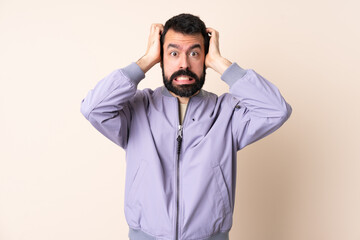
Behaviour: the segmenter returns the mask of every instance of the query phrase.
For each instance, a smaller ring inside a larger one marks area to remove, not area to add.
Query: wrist
[[[227,59],[223,57],[219,56],[217,57],[210,62],[212,63],[208,66],[217,72],[221,75],[224,73],[227,68],[231,66],[232,62],[231,62]]]
[[[150,56],[145,55],[139,59],[136,63],[142,70],[145,73],[153,67],[158,61],[154,60],[150,58],[148,57]]]

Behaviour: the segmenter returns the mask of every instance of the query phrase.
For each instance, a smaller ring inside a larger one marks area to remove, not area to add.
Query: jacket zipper
[[[177,211],[176,220],[176,239],[178,239],[179,223],[179,179],[179,167],[180,155],[181,147],[183,136],[183,125],[179,125],[178,127],[177,140],[177,184],[177,190],[176,207]]]
[[[180,157],[181,149],[183,138],[183,127],[186,120],[187,113],[191,102],[192,98],[190,98],[187,104],[187,105],[183,118],[182,125],[179,118],[179,123],[178,127],[177,136],[176,141],[177,139],[177,162],[176,160],[177,167],[176,165],[177,171],[177,177],[176,182],[177,180],[176,186],[177,190],[176,203],[176,231],[175,240],[179,240],[179,217],[180,219],[179,212],[180,205],[179,201],[180,175],[179,176],[180,170]],[[178,106],[178,114],[180,110]],[[179,101],[178,99],[178,103],[179,105]],[[180,118],[180,113],[179,116]]]

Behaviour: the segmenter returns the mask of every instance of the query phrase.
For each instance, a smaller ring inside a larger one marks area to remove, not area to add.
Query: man
[[[236,158],[237,151],[249,144],[273,132],[285,122],[291,113],[291,108],[282,97],[277,88],[252,70],[245,70],[221,56],[219,49],[219,33],[211,28],[207,28],[199,18],[189,14],[180,14],[167,21],[165,25],[152,24],[146,54],[136,62],[113,72],[98,83],[83,101],[81,108],[83,114],[101,133],[126,150],[125,217],[130,228],[129,234],[130,240],[164,239],[221,240],[228,239],[228,234],[231,227],[235,200]],[[211,68],[220,74],[222,79],[230,86],[230,92],[219,97],[201,89],[205,79],[205,68]],[[145,77],[145,73],[159,62],[162,69],[164,86],[156,89],[137,90],[138,83]]]

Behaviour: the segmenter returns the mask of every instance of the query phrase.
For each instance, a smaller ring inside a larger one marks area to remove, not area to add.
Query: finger
[[[207,32],[211,32],[210,33],[215,31],[216,30],[210,27],[207,27],[206,30]]]
[[[163,24],[159,24],[158,26],[160,30],[160,33],[162,33],[164,29],[164,28]]]
[[[163,30],[163,25],[158,23],[155,23],[151,25],[150,30],[151,33],[161,33]]]
[[[207,30],[205,31],[210,35],[208,36],[212,36],[216,34],[218,32],[214,29],[209,27],[205,29]]]
[[[163,25],[159,23],[153,23],[152,25],[151,23],[151,28],[160,27]]]

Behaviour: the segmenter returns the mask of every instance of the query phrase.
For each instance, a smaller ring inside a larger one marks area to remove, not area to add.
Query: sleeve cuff
[[[132,82],[136,85],[138,85],[138,84],[141,80],[145,78],[145,75],[141,68],[134,62],[124,68],[121,69],[123,72],[130,80]]]
[[[241,68],[237,63],[234,63],[228,67],[222,75],[221,78],[224,81],[231,87],[234,83],[245,75],[247,71],[246,70]]]

